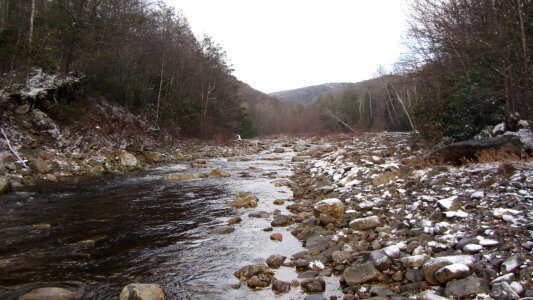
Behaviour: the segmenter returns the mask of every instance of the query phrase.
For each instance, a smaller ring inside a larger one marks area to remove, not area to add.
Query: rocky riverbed
[[[297,139],[284,137],[274,139],[240,142],[232,146],[200,146],[179,158],[187,160],[177,172],[158,172],[157,181],[146,181],[145,187],[178,188],[182,191],[190,185],[195,187],[193,195],[200,192],[202,184],[223,184],[232,182],[229,194],[214,201],[217,215],[208,227],[197,225],[198,241],[207,254],[227,259],[223,261],[201,256],[188,268],[190,262],[174,258],[175,252],[157,254],[165,258],[164,266],[148,284],[130,285],[123,290],[125,300],[135,294],[142,299],[174,299],[187,290],[186,298],[205,298],[347,299],[516,299],[533,297],[532,277],[533,165],[531,159],[469,164],[461,166],[439,165],[423,161],[426,151],[419,147],[409,133],[366,133],[357,137]],[[175,287],[176,279],[163,277],[170,271],[181,276],[188,269],[197,270],[198,280],[186,289]],[[79,299],[79,295],[88,294],[77,286],[71,288],[66,282],[57,290],[42,290],[38,292],[70,293],[67,299]],[[140,161],[148,152],[131,146],[126,151]],[[160,197],[160,192],[150,194],[145,191],[137,201]],[[173,203],[174,191],[169,190],[164,207]],[[204,281],[205,272],[221,280]],[[138,275],[123,274],[134,282]],[[120,165],[120,155],[111,159]],[[125,278],[117,276],[117,282],[124,282]],[[127,196],[122,203],[130,203]],[[229,156],[216,159],[211,156]],[[210,274],[211,267],[217,274]],[[204,262],[215,265],[204,266]]]
[[[279,182],[291,187],[294,197],[284,204],[292,214],[272,219],[272,226],[288,226],[307,250],[285,257],[274,253],[262,264],[244,266],[233,274],[243,283],[254,289],[271,289],[279,296],[292,289],[299,289],[304,299],[516,299],[533,297],[532,277],[533,271],[532,251],[533,215],[533,164],[531,160],[470,164],[459,167],[425,164],[421,159],[423,153],[410,141],[409,134],[399,133],[366,134],[352,139],[294,147],[294,174],[290,181]],[[275,278],[278,268],[294,268],[300,275],[292,280],[285,281]],[[329,290],[324,279],[333,278],[339,279],[340,290]]]

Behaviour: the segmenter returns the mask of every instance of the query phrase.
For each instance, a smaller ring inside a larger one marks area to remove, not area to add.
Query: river
[[[239,282],[232,274],[244,265],[263,263],[270,254],[289,256],[304,249],[299,241],[290,234],[290,227],[274,228],[274,232],[283,233],[283,242],[271,241],[269,237],[271,233],[261,230],[270,226],[273,210],[280,209],[283,214],[290,214],[284,207],[272,204],[275,199],[291,199],[292,193],[288,187],[274,187],[275,180],[289,177],[292,173],[290,159],[293,154],[287,147],[287,152],[279,154],[270,151],[248,157],[249,161],[231,162],[224,158],[207,159],[207,169],[190,169],[189,164],[167,165],[144,172],[72,182],[53,183],[20,189],[0,197],[0,299],[15,299],[24,291],[37,287],[68,283],[85,287],[87,299],[117,299],[123,286],[133,282],[154,283],[161,285],[169,299],[256,299],[260,298],[303,299],[305,295],[297,287],[282,296],[275,296],[269,287],[261,291],[253,291],[244,284],[236,290],[230,286]],[[216,168],[232,174],[230,178],[214,178],[185,181],[165,181],[161,179],[165,174],[203,172]],[[250,191],[260,199],[257,208],[237,209],[227,205],[239,191]],[[209,234],[209,230],[225,225],[228,219],[239,215],[242,219],[233,233],[222,235]],[[282,267],[274,271],[278,279],[290,281],[297,276],[293,268]],[[266,211],[272,214],[269,218],[252,218],[247,215],[254,211]],[[327,279],[328,287],[336,281],[338,287],[338,279]],[[281,160],[267,160],[274,157]]]

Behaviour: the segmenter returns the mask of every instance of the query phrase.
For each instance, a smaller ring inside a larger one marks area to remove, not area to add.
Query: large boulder
[[[320,201],[316,204],[315,204],[314,208],[317,212],[322,213],[336,217],[341,217],[344,215],[345,209],[345,205],[340,199],[336,198],[331,198],[329,199],[325,199]]]
[[[259,200],[257,197],[252,194],[248,192],[239,192],[236,196],[235,200],[232,201],[228,203],[228,205],[236,207],[243,207],[247,208],[252,207],[256,207]]]
[[[517,136],[507,135],[503,136],[479,139],[477,140],[471,140],[454,143],[443,147],[429,154],[426,158],[434,161],[459,165],[467,161],[477,161],[480,153],[485,150],[489,150],[500,151],[511,154],[520,155],[525,147],[521,140]]]
[[[119,297],[119,300],[166,300],[165,295],[162,289],[159,285],[155,284],[132,283],[124,287]]]
[[[74,292],[64,288],[58,287],[45,287],[41,288],[37,288],[23,295],[18,298],[20,300],[71,300],[80,299],[80,295]]]

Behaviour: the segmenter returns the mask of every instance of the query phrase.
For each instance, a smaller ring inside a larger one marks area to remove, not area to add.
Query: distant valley
[[[343,89],[350,85],[350,83],[328,83],[324,84],[311,86],[295,89],[282,91],[271,93],[269,95],[285,101],[297,103],[308,104],[320,97]]]

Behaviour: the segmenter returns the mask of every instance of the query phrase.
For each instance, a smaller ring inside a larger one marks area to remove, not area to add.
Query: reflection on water
[[[269,225],[270,219],[249,218],[248,214],[254,210],[272,211],[281,208],[271,204],[274,199],[289,197],[290,193],[286,187],[275,187],[266,174],[276,171],[279,178],[290,174],[286,153],[283,161],[266,161],[258,157],[246,162],[228,162],[223,159],[209,160],[210,167],[230,171],[231,178],[168,182],[160,180],[164,174],[174,172],[201,172],[206,170],[188,170],[181,164],[128,176],[93,179],[76,183],[63,183],[56,186],[40,186],[0,197],[0,298],[14,297],[20,287],[57,282],[77,281],[85,284],[93,299],[116,299],[122,287],[131,282],[157,283],[162,285],[170,299],[199,298],[228,299],[232,298],[249,299],[274,296],[270,290],[255,292],[243,286],[235,291],[229,286],[238,281],[232,274],[241,266],[252,263],[263,263],[270,254],[290,255],[302,250],[299,242],[284,228],[275,230],[284,234],[283,243],[268,240],[270,234],[261,230]],[[251,191],[260,198],[259,207],[255,209],[235,209],[226,205],[240,190]],[[225,223],[228,218],[239,214],[243,220],[232,234],[225,235],[210,235],[207,231]],[[294,270],[282,267],[275,276],[287,280],[295,279]],[[304,298],[298,291],[293,291],[290,298]],[[249,173],[250,177],[240,178],[242,171]]]

